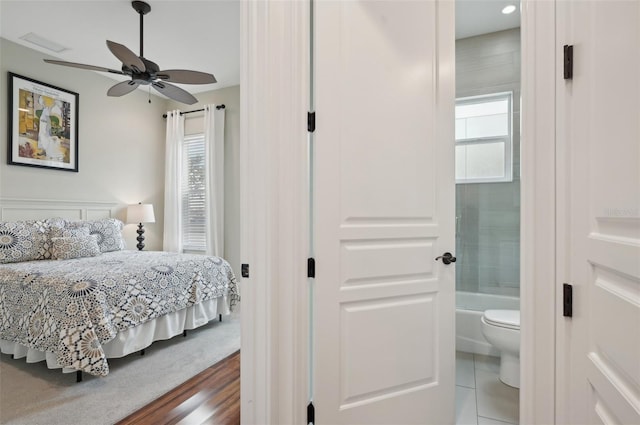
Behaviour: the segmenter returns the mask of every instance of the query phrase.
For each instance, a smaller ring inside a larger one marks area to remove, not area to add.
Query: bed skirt
[[[169,339],[184,332],[183,331],[197,328],[206,324],[220,315],[226,315],[230,314],[228,299],[224,296],[212,300],[208,300],[173,313],[168,314],[124,331],[119,332],[114,339],[102,345],[106,358],[119,358],[146,348],[155,341]],[[39,351],[14,342],[0,339],[0,352],[13,355],[14,359],[26,358],[26,363],[34,363],[46,360],[47,367],[51,369],[61,368],[57,361],[55,353]],[[69,373],[76,372],[76,369],[63,368],[63,373]]]

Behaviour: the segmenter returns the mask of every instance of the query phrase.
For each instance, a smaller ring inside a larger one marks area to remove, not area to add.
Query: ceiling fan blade
[[[152,85],[157,91],[170,98],[179,102],[191,105],[192,104],[197,103],[197,99],[192,95],[183,89],[168,83],[161,81],[157,81],[152,83]]]
[[[167,70],[159,71],[156,76],[162,80],[175,83],[192,84],[207,84],[216,83],[217,81],[212,74],[196,71],[176,69],[172,70]]]
[[[139,86],[138,82],[131,80],[127,81],[121,82],[113,86],[108,90],[107,95],[113,97],[117,97],[122,96],[134,90]]]
[[[126,75],[124,72],[103,67],[96,66],[70,62],[56,60],[44,59],[45,62],[48,63],[65,66],[78,68],[82,69],[106,72],[117,74]]]
[[[109,49],[124,65],[134,70],[134,71],[145,72],[146,70],[145,64],[143,62],[137,55],[125,46],[108,40],[106,42]]]

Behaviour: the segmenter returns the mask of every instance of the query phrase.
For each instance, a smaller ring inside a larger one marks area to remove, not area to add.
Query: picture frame
[[[10,72],[8,72],[8,98],[9,103],[8,114],[8,164],[76,172],[79,168],[78,145],[79,94],[74,92]]]

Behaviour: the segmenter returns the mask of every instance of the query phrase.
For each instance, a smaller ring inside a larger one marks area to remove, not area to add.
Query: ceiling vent
[[[70,49],[34,33],[30,32],[18,38],[23,40],[56,53],[59,53]]]

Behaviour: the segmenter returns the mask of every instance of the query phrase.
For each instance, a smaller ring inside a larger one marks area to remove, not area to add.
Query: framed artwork
[[[71,91],[9,72],[8,77],[9,98],[8,129],[8,164],[78,172],[78,119],[79,95]]]

